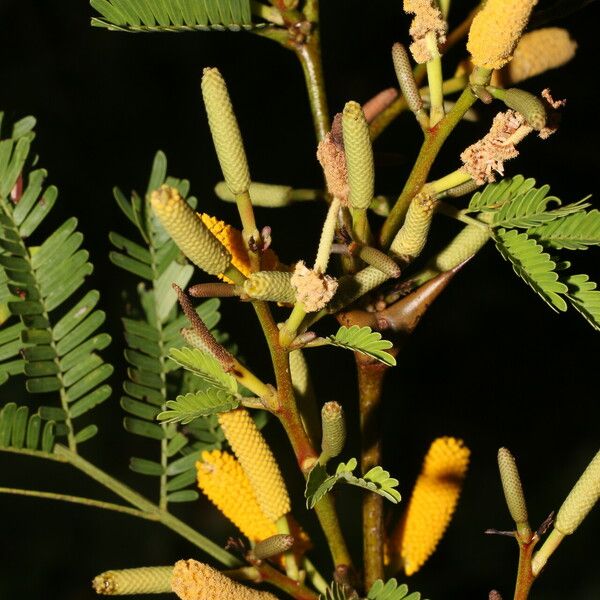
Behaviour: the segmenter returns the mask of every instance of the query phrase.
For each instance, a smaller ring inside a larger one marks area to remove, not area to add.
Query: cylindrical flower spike
[[[491,233],[487,228],[474,225],[466,225],[452,241],[434,259],[431,266],[438,272],[442,272],[449,271],[471,257],[482,248],[491,237]]]
[[[275,522],[290,511],[290,502],[287,490],[276,461],[271,451],[249,413],[244,409],[237,410],[219,414],[218,419],[227,439],[251,484],[260,507],[269,520]]]
[[[296,296],[295,290],[291,283],[292,273],[281,271],[260,271],[250,275],[250,276],[244,283],[244,291],[250,298],[260,300],[287,303],[294,303]]]
[[[202,91],[213,140],[225,181],[233,194],[242,194],[248,190],[250,183],[250,176],[245,152],[240,132],[225,82],[217,68],[206,68],[203,73],[202,82]]]
[[[328,313],[335,313],[345,306],[353,302],[368,292],[374,289],[389,279],[391,277],[379,269],[371,265],[352,275],[348,275],[340,278],[338,291],[332,300],[327,306]]]
[[[575,531],[600,498],[600,450],[594,457],[569,494],[563,503],[557,515],[555,523],[555,528],[564,535],[569,535],[575,532]]]
[[[480,11],[476,15],[470,28],[467,48],[475,65],[487,69],[500,69],[511,59],[515,48],[529,19],[533,7],[537,4],[537,0],[487,0]]]
[[[401,43],[395,43],[392,48],[392,55],[395,71],[403,96],[406,101],[408,107],[416,116],[420,124],[424,127],[428,127],[429,123],[426,112],[423,108],[423,101],[420,94],[414,77],[411,63],[405,48]]]
[[[287,534],[276,534],[256,544],[252,552],[255,558],[259,560],[264,560],[284,553],[291,549],[294,544],[294,536]]]
[[[401,274],[401,268],[391,257],[376,248],[353,243],[349,247],[348,249],[350,253],[357,256],[367,264],[375,267],[385,273],[391,278],[398,278]]]
[[[443,437],[434,441],[429,450],[425,459],[422,471],[416,483],[403,521],[391,539],[390,549],[394,555],[399,553],[407,575],[413,574],[419,570],[434,551],[448,526],[457,504],[468,465],[470,450],[463,445],[461,440],[449,437]]]
[[[540,74],[548,70],[560,67],[570,61],[574,56],[578,45],[570,36],[567,30],[555,27],[549,27],[536,30],[524,34],[515,49],[513,59],[500,71],[491,78],[494,85],[514,85],[522,81]]]
[[[149,567],[107,571],[95,577],[92,583],[95,592],[99,595],[121,595],[144,594],[155,594],[171,592],[171,580],[173,572],[173,566],[164,566],[160,567]]]
[[[222,600],[226,599],[245,600],[278,600],[273,594],[249,588],[233,581],[210,566],[191,559],[178,561],[174,566],[171,584],[173,592],[177,594],[181,600]]]
[[[528,514],[521,481],[515,460],[513,456],[508,449],[503,447],[498,450],[498,463],[505,499],[511,516],[517,527],[517,531],[522,538],[526,539],[532,534],[528,522]]]
[[[231,255],[217,239],[204,225],[201,220],[180,195],[176,188],[164,185],[151,193],[151,203],[154,211],[160,221],[182,252],[195,264],[203,270],[212,275],[217,275],[226,271],[231,262]]]
[[[369,207],[374,195],[374,171],[373,154],[368,125],[361,106],[356,102],[352,101],[345,104],[342,120],[344,145],[348,178],[348,184],[350,189],[349,200],[350,206],[356,209],[365,210]]]
[[[432,51],[437,54],[439,45],[444,43],[446,39],[447,25],[436,3],[431,0],[404,0],[404,11],[415,15],[411,25],[409,33],[413,39],[410,49],[414,59],[418,63],[425,63],[433,59]],[[433,49],[427,41],[427,38],[433,38]]]
[[[346,438],[346,427],[344,414],[342,406],[336,402],[332,401],[324,404],[321,411],[322,423],[322,440],[321,444],[322,458],[326,461],[337,456],[342,452]]]
[[[524,90],[516,88],[505,89],[489,87],[488,89],[493,96],[501,100],[508,107],[513,109],[524,116],[526,121],[531,127],[537,131],[541,131],[545,126],[547,117],[544,105],[538,97]]]
[[[259,505],[249,480],[240,463],[230,454],[217,450],[210,451],[204,451],[201,456],[202,461],[196,463],[198,486],[216,507],[249,539],[254,542],[269,538],[278,532],[275,523],[266,517]]]
[[[390,251],[397,256],[414,258],[419,256],[425,245],[433,216],[436,200],[425,194],[419,194],[414,198],[409,207],[404,224],[394,239],[390,247]]]
[[[257,182],[251,182],[249,188],[249,192],[252,203],[255,206],[274,208],[283,207],[288,205],[293,201],[292,194],[293,190],[290,186],[270,184]],[[222,200],[234,203],[236,199],[226,182],[219,182],[215,187],[215,194]]]

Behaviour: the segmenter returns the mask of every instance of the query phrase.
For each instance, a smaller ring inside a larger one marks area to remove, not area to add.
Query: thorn
[[[551,526],[554,521],[554,510],[542,523],[537,530],[535,534],[540,539],[548,530]]]
[[[489,535],[497,535],[509,537],[517,537],[516,532],[514,531],[503,531],[495,529],[489,528],[491,529],[485,529],[484,534]]]

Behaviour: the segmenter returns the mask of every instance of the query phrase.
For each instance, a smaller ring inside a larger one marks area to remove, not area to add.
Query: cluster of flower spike
[[[468,466],[470,450],[460,440],[449,437],[441,437],[433,442],[425,458],[421,473],[418,478],[405,514],[392,536],[388,546],[390,561],[394,567],[403,565],[406,574],[411,575],[418,571],[434,551],[448,526],[456,507]]]

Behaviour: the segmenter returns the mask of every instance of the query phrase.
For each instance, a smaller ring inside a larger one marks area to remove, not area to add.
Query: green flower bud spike
[[[285,303],[291,304],[295,302],[295,291],[291,283],[292,273],[281,271],[260,271],[252,274],[244,283],[244,292],[252,299]]]
[[[256,182],[250,182],[249,192],[252,203],[255,206],[271,208],[278,208],[288,206],[294,202],[319,200],[323,198],[323,192],[319,190],[309,189],[294,189],[289,186]],[[215,193],[219,199],[228,202],[236,202],[236,197],[229,188],[226,182],[222,181],[215,185]]]
[[[412,259],[418,257],[425,245],[432,219],[436,202],[433,198],[426,194],[418,194],[411,203],[408,210],[404,224],[394,239],[390,247],[390,251],[397,256]]]
[[[368,242],[369,230],[366,212],[374,198],[374,169],[373,154],[368,125],[362,108],[357,102],[351,101],[346,104],[343,111],[342,120],[344,147],[348,177],[349,195],[349,202],[352,212],[354,230],[361,242]]]
[[[598,451],[569,494],[558,511],[553,530],[541,548],[534,557],[532,563],[532,572],[536,577],[543,568],[551,555],[566,536],[573,534],[598,501],[600,497],[600,451]]]
[[[231,260],[231,255],[214,235],[209,231],[196,214],[180,195],[177,189],[164,185],[151,193],[151,205],[158,218],[171,237],[187,258],[203,270],[212,275],[217,275],[221,273],[232,274],[234,280],[242,276],[236,269],[230,266]]]
[[[498,463],[505,499],[511,516],[517,527],[517,531],[520,538],[524,541],[529,541],[531,534],[531,529],[528,522],[528,514],[521,481],[515,460],[513,456],[507,448],[501,448],[498,452]]]
[[[277,534],[257,543],[252,551],[253,558],[259,560],[264,560],[284,553],[291,549],[294,543],[294,539],[292,535],[284,534]]]
[[[527,122],[534,130],[539,131],[545,127],[547,118],[546,110],[542,101],[536,96],[523,90],[516,88],[505,89],[489,86],[485,89],[495,98],[499,99],[508,107],[518,112],[524,116]]]
[[[107,571],[95,577],[92,583],[95,592],[99,595],[120,595],[171,593],[171,581],[173,570],[173,566],[165,566],[163,567],[152,567]]]
[[[398,278],[401,274],[401,268],[392,258],[384,253],[379,249],[368,246],[361,245],[356,243],[351,243],[348,250],[351,254],[357,256],[367,264],[375,267],[392,278]]]
[[[427,113],[423,107],[423,101],[421,97],[414,77],[411,63],[407,52],[404,46],[400,43],[395,43],[392,48],[392,57],[397,78],[404,98],[409,109],[414,113],[417,120],[424,130],[429,129],[429,119]]]
[[[346,428],[343,410],[340,404],[334,401],[325,403],[321,411],[322,421],[322,440],[321,445],[322,453],[320,458],[320,462],[324,463],[328,460],[337,456],[342,452],[346,438]]]

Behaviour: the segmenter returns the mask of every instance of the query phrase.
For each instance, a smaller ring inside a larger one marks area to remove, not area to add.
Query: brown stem
[[[260,576],[260,581],[268,582],[285,592],[297,600],[318,600],[318,595],[299,582],[289,578],[282,573],[264,562],[257,566]]]
[[[279,331],[267,303],[263,302],[253,302],[254,307],[260,322],[268,344],[276,377],[279,406],[274,412],[282,424],[290,440],[299,466],[302,472],[306,476],[318,458],[318,454],[313,447],[303,426],[300,413],[297,406],[290,374],[288,352],[279,344]],[[351,567],[352,563],[337,516],[332,495],[328,493],[314,508],[325,535],[336,567],[343,566]]]
[[[531,562],[534,548],[537,542],[537,538],[535,535],[530,542],[519,542],[520,551],[517,577],[514,600],[527,600],[532,586],[535,580],[532,570]]]
[[[389,367],[378,362],[373,362],[361,354],[355,354],[358,378],[361,438],[361,472],[364,473],[381,462],[381,441],[380,430],[381,426],[380,405],[384,377]],[[377,494],[367,492],[363,497],[362,511],[363,523],[363,554],[365,577],[365,588],[369,589],[376,580],[384,578],[383,547],[384,541],[383,518],[383,498]]]

